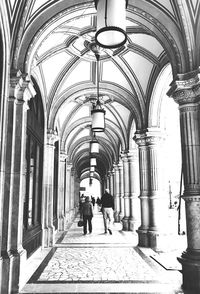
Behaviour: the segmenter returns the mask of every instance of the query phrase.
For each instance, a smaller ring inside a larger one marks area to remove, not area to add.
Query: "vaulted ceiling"
[[[13,67],[32,76],[40,88],[46,119],[46,128],[57,130],[60,137],[61,151],[68,153],[68,161],[74,165],[79,176],[89,168],[89,143],[91,139],[91,107],[97,92],[96,77],[96,59],[93,51],[94,39],[96,28],[96,12],[94,1],[82,0],[39,0],[19,1],[9,0],[8,7],[13,25],[13,40],[12,53]],[[179,74],[191,71],[197,68],[199,57],[194,54],[195,38],[189,31],[198,23],[199,7],[199,1],[182,1],[162,0],[158,1],[136,0],[128,0],[126,28],[128,37],[126,44],[118,49],[100,49],[100,99],[106,112],[106,131],[97,135],[100,145],[100,152],[97,158],[99,174],[102,178],[118,159],[121,151],[127,151],[132,148],[132,138],[136,130],[141,130],[149,127],[150,116],[149,112],[155,85],[157,80],[170,64],[170,77],[166,82],[168,83]]]

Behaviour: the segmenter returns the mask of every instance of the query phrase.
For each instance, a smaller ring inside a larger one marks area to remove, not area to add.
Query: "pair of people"
[[[102,212],[103,216],[105,233],[109,232],[112,236],[112,225],[114,220],[113,217],[114,203],[113,196],[109,193],[109,189],[105,189],[105,192],[102,197],[100,201],[101,206],[102,208]],[[83,231],[85,236],[87,233],[87,226],[88,224],[89,232],[90,233],[92,233],[92,228],[93,208],[93,204],[92,206],[91,200],[89,196],[87,196],[84,203],[83,204],[82,208],[83,222]]]

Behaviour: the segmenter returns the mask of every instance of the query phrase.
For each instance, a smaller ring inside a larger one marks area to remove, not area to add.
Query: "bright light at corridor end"
[[[128,0],[95,0],[95,6],[97,10],[97,31],[95,35],[95,40],[98,45],[104,48],[117,48],[125,44],[127,39],[126,28],[126,8],[128,4]]]

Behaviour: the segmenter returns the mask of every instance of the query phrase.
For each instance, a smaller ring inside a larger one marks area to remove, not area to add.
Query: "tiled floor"
[[[77,226],[78,219],[71,225],[68,231],[62,233],[56,243],[55,247],[50,250],[38,253],[37,263],[39,267],[32,269],[33,275],[28,279],[28,270],[26,277],[27,281],[26,285],[22,288],[20,293],[95,293],[149,293],[154,294],[158,293],[173,294],[184,293],[181,289],[181,283],[182,277],[179,270],[180,266],[176,259],[179,255],[179,251],[168,252],[164,254],[158,254],[150,249],[137,247],[137,236],[131,232],[122,232],[120,224],[114,224],[113,235],[104,234],[102,215],[98,212],[96,207],[96,213],[93,219],[93,230],[92,234],[83,235],[82,229]],[[43,253],[43,262],[39,261],[42,256]],[[32,260],[32,268],[34,261]]]

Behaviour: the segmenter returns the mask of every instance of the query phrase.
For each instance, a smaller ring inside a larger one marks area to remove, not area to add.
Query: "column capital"
[[[59,137],[57,133],[58,132],[52,129],[48,129],[47,134],[47,144],[50,145],[54,145],[55,142],[58,141]]]
[[[198,75],[196,72],[192,72],[179,77],[179,80],[173,81],[173,82],[170,89],[167,93],[168,96],[173,98],[175,102],[179,104],[180,105],[182,105],[190,103],[196,103],[200,101],[200,83]]]
[[[34,88],[30,78],[28,75],[29,74],[22,74],[21,71],[17,71],[19,72],[11,72],[10,79],[9,97],[12,97],[18,100],[18,101],[22,101],[26,102],[28,101],[36,95],[36,92]]]
[[[62,162],[66,162],[65,161],[68,157],[67,153],[66,153],[63,151],[61,151],[60,155],[59,158],[60,156],[60,161]]]
[[[197,191],[198,193],[198,195],[191,195],[187,196],[187,195],[182,196],[183,199],[187,202],[200,202],[200,198],[199,191]]]
[[[121,153],[121,157],[123,163],[124,162],[128,161],[128,151],[124,150],[126,151],[122,151]]]
[[[71,170],[73,166],[74,165],[70,162],[68,162],[66,166],[67,170],[67,171],[71,171]]]
[[[135,140],[136,144],[138,144],[140,148],[141,147],[144,146],[155,145],[159,144],[163,142],[165,138],[165,134],[158,128],[149,128],[143,131],[136,131],[135,135],[133,139]]]
[[[118,163],[117,163],[113,164],[114,173],[115,171],[116,173],[119,169],[119,167]]]

